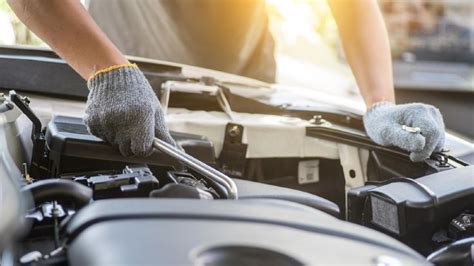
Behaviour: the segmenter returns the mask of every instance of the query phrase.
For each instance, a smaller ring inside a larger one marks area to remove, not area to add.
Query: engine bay
[[[21,193],[31,196],[32,203],[24,216],[30,229],[15,250],[15,255],[19,258],[20,264],[51,265],[80,265],[70,260],[71,250],[77,249],[72,240],[83,235],[69,228],[71,221],[76,221],[75,215],[83,209],[88,209],[92,202],[110,204],[109,200],[147,198],[165,200],[179,199],[211,201],[224,199],[228,197],[218,185],[209,183],[199,173],[187,169],[176,159],[159,152],[145,158],[124,158],[112,147],[90,134],[80,118],[65,116],[53,116],[46,127],[41,126],[40,120],[29,106],[29,100],[11,91],[9,98],[32,123],[31,140],[32,144],[31,161],[24,164]],[[264,174],[261,180],[238,181],[240,199],[275,199],[306,206],[344,220],[374,229],[401,241],[426,257],[441,248],[458,244],[472,238],[474,233],[473,217],[474,185],[471,167],[446,155],[434,155],[432,161],[407,170],[387,167],[380,158],[394,154],[370,152],[366,174],[377,175],[378,178],[371,178],[362,186],[346,189],[342,167],[331,160],[318,158],[319,180],[317,184],[323,192],[335,194],[339,191],[340,195],[333,202],[317,190],[305,193],[290,189],[280,192],[280,188],[259,183],[277,184],[302,191],[306,190],[300,182],[282,182],[280,177],[272,178]],[[249,170],[235,171],[243,167],[225,156],[238,157],[231,152],[239,150],[235,147],[221,152],[221,156],[216,156],[213,143],[205,137],[186,133],[172,133],[186,152],[209,165],[240,178]],[[277,168],[277,164],[283,162],[285,168],[295,164],[294,159],[270,158],[264,163]],[[414,178],[394,177],[386,178],[382,173],[396,173],[397,171],[416,172],[421,176]],[[332,179],[325,188],[323,175],[331,171]],[[86,252],[83,243],[79,241],[81,247],[78,252]],[[297,162],[314,162],[315,157]],[[458,250],[468,250],[469,245],[465,244]],[[249,193],[246,182],[253,183]],[[234,164],[222,164],[221,158]],[[341,180],[339,184],[334,179],[338,174]],[[86,263],[97,264],[93,260]]]
[[[89,133],[81,118],[83,101],[11,91],[0,97],[0,128],[1,160],[0,177],[14,182],[19,193],[18,222],[2,221],[17,229],[7,244],[2,243],[2,264],[11,261],[15,265],[183,264],[188,265],[308,265],[332,263],[344,253],[344,263],[384,265],[471,265],[474,259],[474,167],[460,158],[459,147],[470,149],[469,145],[453,136],[448,136],[447,145],[450,151],[445,150],[420,163],[412,163],[405,152],[392,147],[382,147],[371,141],[364,132],[360,117],[349,112],[321,111],[295,106],[277,109],[271,101],[252,101],[213,81],[198,79],[176,80],[160,77],[159,84],[168,98],[166,104],[172,135],[188,155],[207,166],[200,172],[167,153],[157,150],[149,157],[122,157],[118,150]],[[234,196],[226,186],[212,178],[213,174],[229,177],[239,194]],[[237,101],[239,108],[227,109],[212,100],[223,95],[233,107]],[[57,108],[39,108],[54,101],[65,102],[64,111]],[[187,90],[198,88],[207,92],[199,94],[183,90],[183,81]],[[193,102],[195,106],[183,110],[187,102]],[[208,106],[216,106],[206,109],[195,102]]]

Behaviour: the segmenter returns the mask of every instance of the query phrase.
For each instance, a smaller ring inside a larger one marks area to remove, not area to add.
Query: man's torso
[[[267,81],[274,81],[275,65],[273,55],[274,46],[273,40],[269,32],[264,0],[140,0],[136,1],[124,0],[102,0],[89,2],[89,11],[99,25],[123,53],[131,55],[170,61],[199,66],[252,77]]]

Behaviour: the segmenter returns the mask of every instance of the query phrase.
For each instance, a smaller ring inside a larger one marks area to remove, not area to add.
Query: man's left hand
[[[397,105],[390,102],[381,102],[372,106],[367,112],[364,117],[364,126],[369,137],[375,142],[381,145],[388,146],[396,146],[406,151],[410,152],[410,159],[415,162],[423,161],[428,158],[435,151],[440,151],[443,147],[445,139],[445,128],[442,116],[438,109],[431,105],[416,103]]]

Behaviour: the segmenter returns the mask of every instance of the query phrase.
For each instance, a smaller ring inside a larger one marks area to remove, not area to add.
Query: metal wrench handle
[[[158,150],[178,160],[188,167],[208,178],[212,179],[216,183],[224,187],[227,191],[229,199],[238,199],[238,194],[237,187],[235,183],[231,178],[206,164],[191,156],[173,146],[168,143],[157,138],[155,138],[153,142],[153,147]]]

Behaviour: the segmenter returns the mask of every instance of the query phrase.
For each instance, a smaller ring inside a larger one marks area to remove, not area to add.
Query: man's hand
[[[152,151],[152,143],[155,136],[171,144],[176,145],[174,141],[170,135],[165,123],[162,111],[158,100],[148,81],[140,70],[134,65],[127,65],[114,67],[98,72],[88,81],[89,93],[86,110],[85,122],[92,134],[118,147],[123,156],[144,156],[149,155]]]
[[[438,109],[430,105],[418,103],[396,105],[389,102],[381,102],[376,104],[369,109],[364,117],[364,125],[367,133],[372,140],[381,145],[388,146],[396,146],[402,149],[410,152],[410,159],[415,162],[423,161],[428,158],[435,151],[439,151],[443,148],[445,137],[444,122],[441,114]]]

